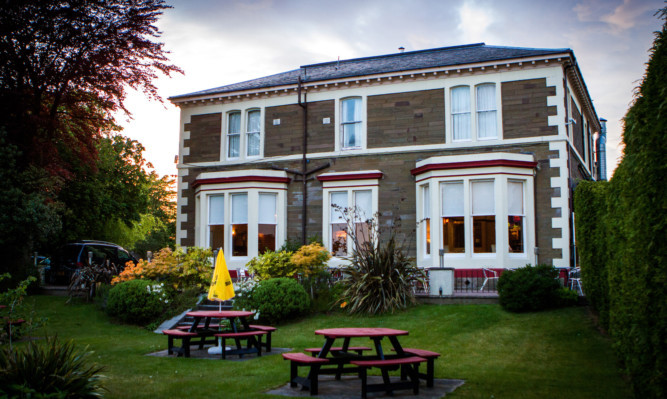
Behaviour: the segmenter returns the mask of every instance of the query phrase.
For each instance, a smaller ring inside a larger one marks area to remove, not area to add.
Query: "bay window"
[[[348,207],[348,194],[346,190],[341,192],[334,192],[330,193],[330,203],[331,243],[331,251],[334,256],[347,256],[347,244],[348,240],[347,227],[347,223],[345,219],[345,212]]]
[[[260,193],[259,196],[258,223],[258,249],[259,253],[263,253],[267,251],[275,251],[276,247],[277,210],[276,206],[277,202],[277,195],[269,193]]]
[[[430,229],[431,231],[430,216],[430,192],[429,185],[424,185],[421,187],[422,193],[422,203],[423,207],[422,216],[422,234],[424,245],[423,249],[425,255],[430,255],[431,240]]]
[[[442,184],[442,226],[443,248],[446,253],[461,253],[465,252],[465,232],[463,182],[459,181],[456,182],[448,182]]]
[[[209,196],[209,202],[208,206],[209,208],[209,247],[215,250],[224,247],[224,195],[215,195],[213,196]]]
[[[508,249],[510,253],[524,253],[524,221],[525,217],[524,198],[524,183],[521,181],[517,181],[509,180],[508,185]]]
[[[488,181],[471,181],[472,211],[473,239],[473,251],[476,253],[496,253],[496,234],[494,188],[494,180]]]
[[[248,194],[232,194],[231,197],[231,224],[232,243],[231,247],[232,251],[232,256],[248,256]]]

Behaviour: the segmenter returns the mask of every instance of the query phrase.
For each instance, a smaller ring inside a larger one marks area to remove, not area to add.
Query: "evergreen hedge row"
[[[665,263],[667,252],[667,59],[665,19],[667,8],[660,12],[663,23],[662,31],[657,33],[645,76],[636,94],[635,101],[625,117],[624,142],[624,156],[608,186],[599,183],[578,185],[575,197],[575,209],[577,216],[577,237],[581,262],[583,283],[589,299],[600,312],[601,319],[608,317],[608,327],[618,354],[630,379],[636,398],[667,398],[667,267]]]

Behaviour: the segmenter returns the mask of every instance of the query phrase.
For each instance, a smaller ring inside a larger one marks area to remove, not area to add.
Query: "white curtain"
[[[229,113],[228,129],[228,133],[240,133],[240,130],[241,116],[240,112]]]
[[[520,216],[524,214],[523,195],[523,182],[509,181],[508,184],[508,215]]]
[[[497,131],[496,126],[497,118],[495,84],[486,84],[477,86],[477,120],[478,138],[482,139],[495,138],[497,137]]]
[[[247,194],[234,194],[231,196],[232,216],[232,224],[248,224],[248,198]]]
[[[248,113],[248,120],[246,129],[247,135],[247,156],[258,156],[260,147],[260,115],[261,115],[259,110],[254,110],[249,112]]]
[[[219,225],[224,224],[224,195],[217,195],[215,196],[209,196],[209,225]]]
[[[463,182],[454,182],[452,183],[444,183],[442,186],[442,216],[451,217],[460,216],[464,216],[464,201]]]
[[[330,223],[346,223],[342,213],[348,206],[348,196],[347,192],[332,192],[330,195],[330,202],[331,208]],[[341,208],[339,209],[334,208],[334,204],[335,205]]]
[[[494,186],[494,181],[477,181],[472,183],[472,215],[495,215]]]
[[[276,194],[260,193],[259,196],[259,214],[258,220],[259,224],[276,224],[277,217],[276,210],[276,201],[277,197]]]
[[[471,123],[470,116],[471,99],[470,98],[470,90],[469,86],[460,86],[452,89],[451,93],[452,103],[451,108],[452,118],[453,140],[461,140],[470,139],[470,127]]]
[[[240,153],[239,148],[240,150],[240,135],[238,134],[228,135],[228,157],[230,158],[234,158],[239,157]]]
[[[364,190],[362,191],[355,191],[354,194],[355,200],[354,198],[356,210],[358,215],[361,219],[362,222],[373,217],[372,202],[372,194],[370,190]]]

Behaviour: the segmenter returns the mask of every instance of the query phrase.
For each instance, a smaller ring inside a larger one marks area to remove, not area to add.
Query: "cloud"
[[[657,2],[652,0],[626,0],[613,2],[597,0],[585,0],[572,7],[579,21],[584,22],[597,22],[604,23],[611,33],[618,35],[643,24],[647,13],[652,13],[657,10],[658,6]],[[613,3],[617,4],[614,7]]]
[[[493,23],[493,17],[492,17],[488,7],[480,7],[473,1],[466,0],[458,10],[459,14],[460,22],[457,28],[461,33],[461,37],[464,43],[468,43],[484,41],[484,39],[487,34],[487,28]]]

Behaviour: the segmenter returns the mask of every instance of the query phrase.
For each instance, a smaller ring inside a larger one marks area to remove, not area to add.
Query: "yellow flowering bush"
[[[170,248],[165,248],[159,251],[150,262],[142,259],[135,265],[131,262],[127,263],[123,272],[112,280],[112,285],[122,282],[138,279],[160,281],[165,283],[175,289],[182,289],[194,287],[204,290],[210,283],[212,275],[211,261],[212,253],[210,249],[192,247],[186,252],[180,248],[173,252]]]
[[[297,273],[301,274],[305,277],[318,274],[326,269],[328,261],[331,257],[330,253],[319,243],[315,242],[308,245],[301,246],[291,257],[291,261],[296,267]]]

